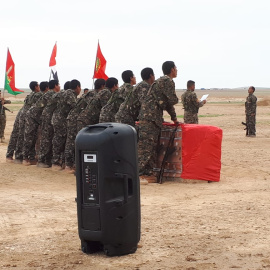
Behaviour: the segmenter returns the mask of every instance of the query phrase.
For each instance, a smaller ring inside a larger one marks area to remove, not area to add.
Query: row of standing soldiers
[[[98,79],[94,82],[95,89],[77,98],[81,90],[81,86],[79,80],[74,80],[65,83],[64,90],[60,90],[59,82],[54,80],[47,82],[31,82],[29,87],[32,91],[26,98],[23,106],[17,114],[6,155],[7,161],[29,165],[37,164],[38,167],[46,168],[51,167],[56,170],[64,169],[68,172],[73,173],[75,169],[75,139],[77,134],[83,127],[101,122],[117,122],[131,125],[138,131],[138,159],[140,175],[152,175],[152,169],[156,163],[158,141],[163,121],[163,111],[167,111],[174,123],[178,124],[174,105],[178,103],[178,98],[176,94],[173,78],[177,77],[177,69],[173,61],[167,61],[162,64],[163,76],[156,80],[153,70],[145,67],[141,72],[142,81],[135,86],[136,78],[131,70],[127,70],[122,73],[123,85],[118,88],[118,79],[111,77],[106,80]],[[15,160],[12,159],[15,152]]]

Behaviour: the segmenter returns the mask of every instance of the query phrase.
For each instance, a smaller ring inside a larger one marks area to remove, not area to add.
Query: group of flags
[[[15,87],[15,65],[10,53],[9,49],[8,48],[7,55],[6,67],[5,78],[5,82],[4,89],[5,91],[6,89],[9,94],[15,95],[25,92]],[[98,44],[96,58],[93,79],[99,79],[101,78],[107,80],[108,78],[109,77],[105,74],[106,64],[106,60],[103,55],[100,48],[99,41]],[[58,80],[58,75],[56,69],[56,63],[57,47],[57,43],[55,43],[52,52],[49,63],[49,67],[51,68],[50,75],[50,79],[52,78],[56,80]]]

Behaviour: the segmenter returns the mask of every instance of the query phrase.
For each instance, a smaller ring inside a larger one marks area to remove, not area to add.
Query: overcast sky
[[[127,69],[132,69],[137,78],[137,82],[141,81],[140,72],[144,67],[152,67],[157,78],[162,75],[161,64],[167,60],[173,60],[178,68],[178,76],[175,80],[176,88],[185,88],[187,80],[195,80],[196,88],[253,86],[270,87],[270,0],[141,0],[131,1],[125,0],[45,0],[10,0],[1,2],[0,31],[0,87],[4,87],[4,76],[8,46],[16,66],[16,86],[26,88],[31,80],[41,81],[48,80],[50,71],[49,61],[55,40],[58,46],[57,59],[57,69],[60,82],[63,87],[65,81],[75,79],[81,81],[83,88],[92,86],[92,82],[98,38],[103,54],[108,62],[106,72],[109,77],[116,77],[122,85],[121,72]]]

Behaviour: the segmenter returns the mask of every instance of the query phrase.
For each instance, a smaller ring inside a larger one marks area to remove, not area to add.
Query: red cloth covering
[[[189,124],[182,124],[182,173],[181,178],[186,179],[193,179],[210,181],[214,181],[218,182],[220,180],[221,160],[222,129],[214,126],[201,125]]]

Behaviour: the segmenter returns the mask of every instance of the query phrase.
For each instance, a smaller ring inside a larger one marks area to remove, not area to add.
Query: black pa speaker
[[[82,251],[86,253],[92,253],[103,249],[107,256],[118,256],[133,253],[137,250],[137,245],[140,239],[141,216],[140,211],[140,186],[138,173],[137,142],[137,137],[135,129],[129,125],[114,123],[102,123],[83,128],[78,134],[75,141],[76,149],[76,173],[77,195],[77,206],[78,228]]]

